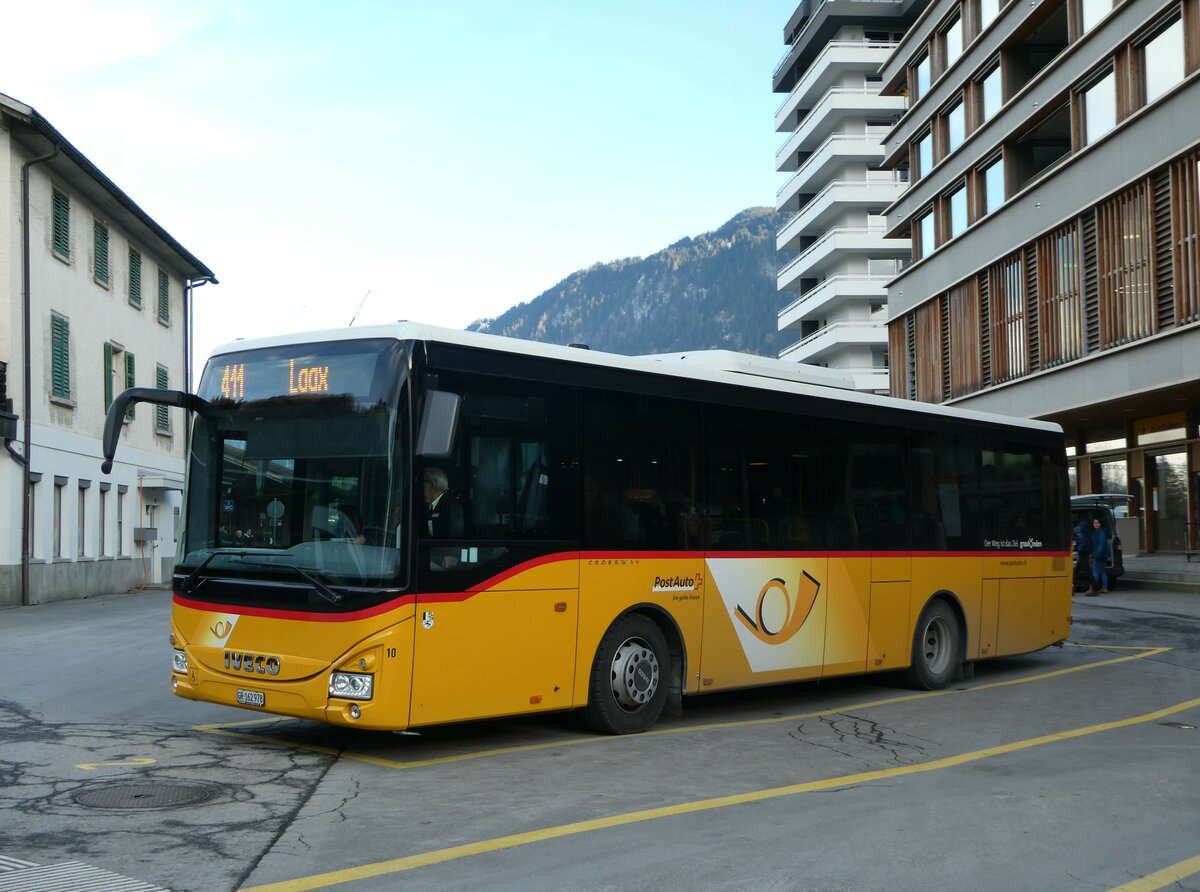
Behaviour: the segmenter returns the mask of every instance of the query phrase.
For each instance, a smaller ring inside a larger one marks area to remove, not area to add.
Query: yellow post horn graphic
[[[798,595],[794,604],[783,580],[779,578],[773,578],[764,585],[759,593],[756,608],[757,621],[751,618],[739,605],[735,609],[735,615],[755,637],[767,644],[780,644],[786,642],[797,633],[809,616],[819,593],[820,583],[805,571],[800,579]],[[776,588],[783,594],[787,608],[784,624],[778,629],[773,631],[766,629],[763,619],[763,608],[767,593]]]

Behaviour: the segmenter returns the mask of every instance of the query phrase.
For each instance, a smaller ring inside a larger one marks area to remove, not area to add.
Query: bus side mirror
[[[132,405],[141,402],[180,407],[203,414],[210,408],[210,404],[196,395],[180,391],[151,388],[130,388],[121,393],[113,400],[106,417],[103,438],[103,450],[104,460],[101,465],[102,473],[107,474],[111,472],[119,436],[127,410]]]
[[[445,458],[451,454],[458,420],[461,401],[460,395],[445,391],[431,390],[426,392],[424,409],[417,437],[416,456],[426,458]]]

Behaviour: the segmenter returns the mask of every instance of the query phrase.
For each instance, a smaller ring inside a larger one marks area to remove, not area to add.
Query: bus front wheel
[[[927,604],[919,618],[914,635],[911,666],[904,675],[907,685],[920,690],[939,690],[945,688],[953,679],[962,660],[963,644],[958,621],[952,609],[942,600],[935,600]]]
[[[591,670],[588,704],[582,711],[583,720],[594,730],[612,734],[626,734],[644,731],[651,727],[662,713],[668,694],[669,651],[665,637],[659,627],[645,615],[633,614],[622,618],[612,625],[601,639]]]

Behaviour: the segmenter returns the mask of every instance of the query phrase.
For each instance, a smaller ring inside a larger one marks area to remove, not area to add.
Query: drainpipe
[[[32,400],[31,377],[31,305],[30,260],[29,183],[29,170],[32,166],[51,160],[59,154],[60,146],[56,143],[52,152],[32,159],[22,165],[22,223],[23,229],[22,254],[23,308],[23,412],[24,416],[23,463],[22,537],[21,558],[21,606],[29,605],[29,580],[31,519],[30,515],[31,495],[30,461],[31,457],[31,422]]]

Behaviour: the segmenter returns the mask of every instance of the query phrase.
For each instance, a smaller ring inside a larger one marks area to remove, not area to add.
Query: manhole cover
[[[205,787],[179,784],[139,783],[89,788],[76,793],[73,798],[78,804],[93,808],[126,809],[149,809],[176,808],[203,802],[212,797],[213,791]]]

